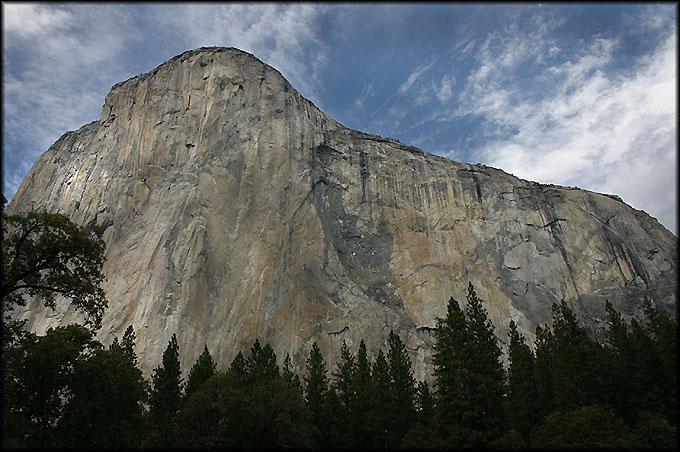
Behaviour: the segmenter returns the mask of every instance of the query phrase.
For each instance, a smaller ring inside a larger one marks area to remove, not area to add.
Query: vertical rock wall
[[[411,353],[418,380],[431,374],[432,333],[451,296],[464,303],[468,280],[476,286],[503,343],[512,318],[531,342],[535,326],[550,320],[551,303],[566,299],[595,336],[603,334],[605,299],[627,315],[639,315],[643,295],[667,311],[676,309],[677,239],[654,219],[615,198],[578,189],[526,182],[493,168],[452,162],[391,140],[347,129],[304,100],[276,70],[237,49],[206,48],[184,53],[152,71],[115,85],[105,100],[101,119],[62,136],[36,163],[8,207],[15,212],[37,209],[64,213],[80,224],[97,223],[105,229],[108,309],[99,336],[107,344],[132,324],[137,332],[137,353],[147,375],[157,366],[172,333],[177,333],[183,370],[187,372],[206,344],[221,368],[226,368],[239,350],[248,351],[256,337],[271,344],[281,362],[289,352],[298,371],[302,371],[312,343],[317,340],[332,369],[344,339],[353,351],[363,338],[372,357],[385,344],[390,328],[399,333]],[[36,300],[17,313],[36,332],[78,319],[65,303],[55,311],[43,309]]]

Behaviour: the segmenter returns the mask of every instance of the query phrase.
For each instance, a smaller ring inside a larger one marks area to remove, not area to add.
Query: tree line
[[[414,380],[410,359],[399,336],[390,331],[385,352],[380,348],[374,361],[370,361],[363,339],[354,354],[343,341],[340,362],[330,371],[316,343],[312,344],[302,376],[295,374],[288,354],[280,368],[271,345],[256,340],[247,354],[239,352],[226,370],[218,371],[207,346],[183,380],[177,338],[173,335],[150,382],[141,375],[134,350],[135,334],[131,326],[107,348],[93,338],[94,331],[78,325],[54,328],[41,337],[15,326],[3,332],[3,447],[10,448],[296,448],[323,449],[592,448],[677,448],[677,322],[645,301],[645,321],[627,321],[607,302],[608,339],[603,345],[590,338],[566,302],[553,305],[552,327],[538,325],[533,349],[510,321],[508,365],[503,367],[499,344],[482,302],[470,283],[464,309],[451,297],[445,318],[438,320],[433,357],[434,371],[432,385]]]
[[[107,347],[94,338],[107,303],[100,288],[104,243],[97,228],[80,228],[59,214],[35,213],[5,216],[3,199],[1,303],[3,308],[2,349],[2,448],[168,449],[172,448],[427,449],[488,448],[558,448],[677,449],[677,321],[644,300],[644,319],[626,322],[608,301],[606,305],[608,333],[605,343],[592,340],[566,302],[553,303],[551,325],[536,326],[533,348],[510,321],[506,367],[493,325],[471,283],[464,303],[449,299],[446,316],[438,320],[435,336],[432,383],[415,380],[408,354],[400,337],[391,330],[385,350],[379,349],[374,360],[370,360],[363,339],[354,352],[343,341],[339,363],[329,370],[317,344],[313,342],[301,375],[295,374],[288,354],[279,368],[273,347],[256,339],[249,351],[239,351],[227,369],[219,370],[206,346],[183,380],[177,338],[173,335],[149,381],[141,374],[134,349],[136,336],[132,325]],[[85,319],[85,324],[51,328],[42,336],[27,331],[24,324],[5,315],[23,302],[23,292],[42,298],[46,306],[54,306],[54,294],[66,295]]]

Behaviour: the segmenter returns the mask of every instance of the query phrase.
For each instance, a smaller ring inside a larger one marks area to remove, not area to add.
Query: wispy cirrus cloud
[[[122,30],[129,19],[128,12],[115,5],[79,5],[75,7],[47,4],[3,4],[3,136],[4,140],[3,163],[12,169],[3,173],[3,192],[11,198],[35,159],[66,131],[75,129],[99,117],[105,93],[120,75],[120,71],[112,70],[108,63],[119,56],[127,39],[134,39],[134,32]]]
[[[435,61],[431,61],[431,62],[421,65],[414,70],[409,76],[406,81],[405,81],[399,86],[398,93],[403,94],[407,92],[412,86],[417,79],[430,68],[431,68]]]
[[[523,178],[542,182],[576,186],[602,192],[616,193],[633,206],[642,207],[672,230],[676,230],[675,208],[676,178],[676,60],[676,30],[665,21],[656,23],[665,36],[651,54],[633,62],[625,71],[610,70],[609,65],[618,45],[616,38],[596,37],[571,58],[544,65],[547,59],[559,53],[550,38],[550,28],[513,35],[495,47],[487,43],[478,57],[478,66],[469,77],[455,116],[474,115],[483,118],[487,141],[478,152],[481,160]],[[527,65],[534,71],[533,82],[542,94],[526,93],[517,71],[527,71]]]

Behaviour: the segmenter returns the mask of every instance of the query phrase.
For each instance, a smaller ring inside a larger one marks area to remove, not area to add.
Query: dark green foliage
[[[244,386],[247,384],[248,376],[248,364],[240,350],[234,359],[233,359],[231,364],[229,370],[239,384]]]
[[[14,339],[4,344],[3,351],[4,379],[3,448],[25,447],[32,448],[54,447],[67,448],[122,448],[138,446],[141,432],[139,428],[146,392],[146,385],[139,370],[120,346],[113,346],[107,351],[93,337],[92,332],[80,326],[72,325],[48,330],[44,336],[16,332]]]
[[[524,438],[528,438],[529,433],[538,420],[537,392],[535,374],[535,358],[533,352],[526,343],[525,339],[517,330],[516,324],[511,319],[510,324],[508,357],[509,361],[507,393],[505,411],[507,425]]]
[[[549,415],[537,426],[532,435],[531,442],[531,448],[580,450],[595,449],[627,449],[635,447],[634,439],[624,421],[615,415],[613,411],[598,405],[590,405],[567,411],[557,411]]]
[[[429,386],[426,381],[420,381],[417,386],[415,396],[415,402],[416,412],[415,423],[403,437],[401,446],[405,449],[430,449],[435,448],[439,445],[435,440],[436,436],[436,432],[433,426],[434,404],[434,398]]]
[[[240,376],[231,370],[225,373],[217,373],[189,397],[177,416],[178,431],[176,445],[182,448],[202,449],[207,448],[309,448],[314,447],[310,415],[301,394],[281,377],[275,375],[271,380],[259,379],[251,386],[243,386]]]
[[[416,388],[411,369],[411,361],[399,336],[391,330],[388,337],[388,350],[387,357],[390,381],[389,393],[390,399],[390,408],[385,414],[388,425],[388,448],[393,449],[399,447],[402,438],[415,423],[415,396]]]
[[[328,400],[328,405],[332,410],[332,405],[338,404],[339,405],[333,415],[336,420],[336,428],[340,446],[344,448],[352,447],[353,439],[355,435],[354,430],[355,425],[352,421],[352,416],[354,412],[356,400],[356,387],[355,383],[356,363],[355,359],[343,339],[341,347],[341,357],[336,369],[332,374],[331,390],[335,395],[336,400]]]
[[[312,425],[316,428],[315,442],[319,444],[323,444],[326,418],[324,420],[324,408],[326,405],[326,397],[328,390],[327,374],[326,365],[317,343],[313,342],[310,354],[306,361],[306,373],[304,377],[304,392],[307,405],[311,413],[311,417]]]
[[[436,337],[437,341],[433,357],[437,402],[434,421],[441,439],[447,444],[456,447],[484,447],[500,436],[501,408],[505,375],[499,359],[501,353],[496,340],[493,327],[473,287],[470,283],[468,289],[466,314],[465,315],[453,298],[449,301],[446,319],[439,319]]]
[[[350,412],[354,394],[354,376],[356,368],[354,357],[349,350],[344,340],[341,346],[341,359],[336,370],[333,373],[332,388],[338,395],[343,406],[343,410],[346,414]]]
[[[137,364],[137,357],[134,351],[134,347],[136,338],[136,335],[132,326],[133,325],[129,325],[125,332],[121,341],[121,346],[124,352],[130,359],[134,364]]]
[[[189,373],[185,390],[185,397],[187,398],[197,390],[214,375],[216,369],[216,365],[208,350],[207,345],[205,345],[203,351],[191,369]]]
[[[177,435],[177,445],[181,448],[192,448],[197,449],[237,447],[242,442],[247,431],[244,418],[233,411],[247,406],[248,397],[240,382],[233,372],[217,373],[188,397],[177,417],[178,428]]]
[[[281,375],[286,383],[294,389],[301,394],[304,394],[304,390],[302,384],[298,375],[293,371],[291,359],[289,354],[286,354],[281,372]]]
[[[588,336],[571,309],[563,301],[559,304],[553,304],[553,347],[552,352],[553,372],[552,377],[554,404],[556,410],[573,410],[579,407],[597,403],[607,402],[607,382],[602,378],[605,374],[607,356],[600,345]]]
[[[72,397],[72,389],[74,385],[76,364],[87,359],[89,355],[102,348],[98,342],[94,341],[92,332],[80,326],[71,325],[48,330],[44,336],[37,336],[31,333],[23,333],[8,346],[3,347],[4,382],[3,401],[4,409],[3,430],[3,444],[11,448],[20,445],[26,447],[50,447],[61,443],[56,428]]]
[[[554,395],[553,372],[554,367],[553,362],[553,336],[552,331],[548,328],[537,325],[535,332],[535,363],[534,368],[537,396],[536,401],[537,409],[536,416],[540,419],[554,411]]]
[[[669,421],[677,415],[677,368],[678,364],[677,343],[677,322],[673,320],[666,314],[659,311],[652,305],[650,300],[646,299],[644,303],[644,311],[648,322],[646,330],[652,342],[652,353],[657,359],[658,367],[655,368],[655,379],[659,387],[659,392],[662,396],[660,403],[662,408],[659,412],[663,413]]]
[[[390,444],[391,432],[390,420],[388,414],[391,404],[391,378],[389,372],[389,366],[382,349],[379,349],[378,354],[372,368],[372,386],[373,390],[372,401],[373,403],[372,410],[374,414],[375,431],[373,433],[373,440],[370,447],[375,448],[388,448]]]
[[[150,413],[155,432],[148,439],[151,447],[167,447],[174,443],[173,433],[175,429],[174,418],[179,408],[182,395],[182,381],[179,358],[179,350],[176,335],[173,334],[162,356],[162,364],[155,369],[152,377],[153,387],[149,396]]]
[[[5,215],[3,210],[2,219],[2,245],[1,250],[2,272],[2,281],[0,285],[0,300],[3,310],[10,311],[16,305],[24,305],[23,294],[40,297],[46,306],[54,308],[56,295],[60,295],[70,299],[73,306],[85,316],[86,323],[99,328],[103,314],[107,306],[105,295],[100,285],[104,277],[102,270],[105,246],[101,232],[97,229],[82,228],[73,223],[65,215],[42,212],[31,212],[20,215]]]
[[[630,330],[621,316],[608,302],[606,308],[609,327],[609,348],[611,355],[611,367],[609,379],[612,390],[612,404],[629,425],[639,430],[642,443],[640,447],[654,447],[655,441],[651,440],[652,435],[644,433],[648,427],[652,429],[660,428],[663,433],[668,425],[672,430],[676,430],[677,402],[677,324],[666,315],[658,312],[647,299],[644,306],[646,317],[646,323],[642,324],[635,319],[631,320]]]
[[[77,362],[74,367],[74,380],[71,387],[72,398],[66,407],[63,417],[59,422],[58,437],[63,447],[95,449],[109,448],[122,449],[138,446],[141,437],[140,424],[143,412],[143,404],[146,394],[146,384],[139,369],[122,349],[96,350],[94,355],[84,361]]]
[[[316,342],[312,345],[311,351],[306,363],[306,374],[304,378],[305,392],[306,399],[309,405],[315,420],[318,421],[321,413],[321,409],[328,389],[326,365]]]
[[[677,424],[677,419],[669,421],[664,415],[645,411],[637,414],[637,419],[632,431],[634,440],[634,447],[641,449],[661,450],[659,449],[678,450],[679,446]]]
[[[270,344],[261,345],[257,338],[252,347],[246,363],[246,371],[248,376],[247,380],[249,384],[253,385],[262,382],[267,382],[279,377],[279,369],[276,363],[276,357]]]
[[[371,364],[363,339],[354,355],[343,341],[338,364],[329,382],[325,361],[315,342],[307,359],[303,385],[293,370],[291,356],[287,355],[280,370],[272,346],[255,341],[246,359],[240,350],[226,372],[218,372],[207,347],[190,370],[183,398],[177,338],[173,335],[153,376],[153,388],[149,388],[138,369],[134,351],[135,333],[131,326],[105,350],[88,329],[75,325],[48,330],[43,337],[25,331],[21,322],[5,322],[2,333],[3,407],[2,448],[171,448],[444,449],[474,447],[507,449],[550,448],[677,449],[677,323],[645,301],[645,321],[626,321],[607,303],[609,338],[604,348],[589,337],[565,302],[553,306],[552,327],[538,326],[533,353],[514,323],[510,322],[507,372],[502,369],[494,328],[470,283],[465,311],[451,298],[445,319],[439,319],[435,345],[433,391],[426,382],[415,382],[406,349],[399,336],[390,330],[385,354],[381,348]]]
[[[371,370],[371,364],[368,359],[366,347],[364,341],[362,340],[357,351],[356,360],[356,368],[354,374],[354,390],[355,398],[352,407],[352,415],[350,419],[354,436],[354,443],[356,448],[365,448],[369,446],[377,428],[374,422],[375,417],[373,405],[374,388]]]

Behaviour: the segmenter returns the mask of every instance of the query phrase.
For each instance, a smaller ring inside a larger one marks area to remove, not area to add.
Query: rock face
[[[614,196],[521,180],[498,169],[449,161],[394,140],[346,129],[306,100],[275,70],[249,54],[233,48],[202,48],[177,56],[152,71],[115,85],[106,98],[101,119],[64,135],[38,160],[9,205],[8,211],[46,210],[63,213],[79,224],[97,223],[105,229],[108,309],[98,338],[107,345],[132,323],[137,334],[137,352],[146,375],[157,366],[172,334],[177,334],[183,371],[187,372],[206,344],[221,368],[226,368],[239,350],[247,352],[256,338],[271,344],[280,361],[289,353],[299,373],[315,340],[333,369],[344,339],[354,352],[362,337],[372,358],[392,329],[400,335],[411,354],[417,379],[430,378],[433,331],[451,296],[464,303],[468,281],[472,281],[504,343],[510,318],[532,343],[535,325],[550,321],[552,302],[567,300],[593,334],[601,335],[605,327],[604,301],[608,299],[627,316],[638,315],[645,295],[667,312],[676,310],[677,238],[644,212],[633,209]],[[18,314],[34,332],[78,319],[65,303],[55,311],[43,309],[34,299]]]

